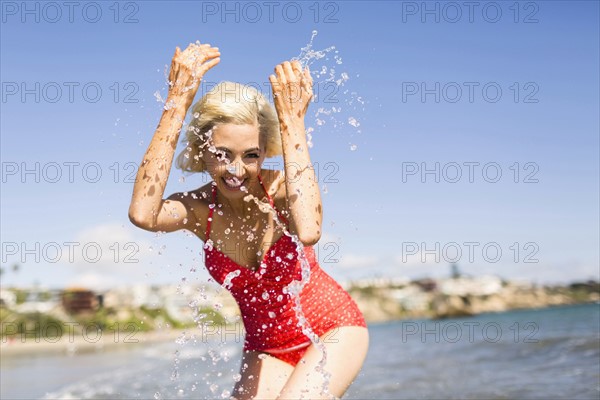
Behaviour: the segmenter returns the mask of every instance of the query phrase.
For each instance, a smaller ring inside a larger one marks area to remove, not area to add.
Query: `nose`
[[[238,158],[236,158],[229,163],[226,168],[228,172],[232,175],[236,177],[240,177],[244,176],[246,171],[246,167],[244,163]]]

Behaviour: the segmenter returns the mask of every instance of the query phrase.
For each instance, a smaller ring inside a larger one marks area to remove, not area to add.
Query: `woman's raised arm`
[[[220,61],[218,48],[205,44],[190,44],[182,53],[177,46],[171,65],[169,76],[169,92],[161,119],[138,170],[129,211],[130,222],[141,228],[152,231],[172,231],[184,228],[193,229],[196,221],[189,199],[177,194],[170,196],[168,201],[162,199],[171,167],[180,131],[188,109],[192,103],[203,75]]]
[[[314,245],[320,239],[322,231],[322,210],[321,199],[318,184],[310,158],[306,137],[304,120],[309,104],[313,97],[312,86],[312,80],[308,67],[303,71],[299,61],[287,62],[275,66],[275,74],[269,76],[279,121],[282,141],[285,173],[285,184],[288,207],[291,215],[290,224],[291,233],[296,234],[304,245]]]

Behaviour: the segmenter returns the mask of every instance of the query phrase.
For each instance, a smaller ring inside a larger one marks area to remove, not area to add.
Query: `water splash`
[[[232,284],[232,280],[240,275],[241,271],[238,269],[227,274],[222,285],[223,287],[227,289],[231,289],[233,285]]]
[[[300,54],[292,59],[300,62],[303,67],[310,66],[313,83],[313,89],[314,95],[313,102],[321,104],[313,114],[313,126],[307,125],[306,134],[308,147],[312,149],[314,134],[321,129],[327,128],[328,134],[333,130],[353,139],[355,135],[361,134],[360,122],[356,115],[347,114],[365,111],[365,100],[355,91],[344,89],[351,80],[349,72],[340,70],[343,64],[343,60],[335,46],[330,46],[320,50],[315,49],[314,43],[319,31],[313,30],[308,44],[300,49]],[[358,147],[353,147],[350,151],[356,151]],[[359,73],[354,76],[359,77]]]
[[[348,123],[353,126],[356,127],[360,126],[360,123],[353,117],[349,117],[348,119]]]
[[[174,355],[174,365],[173,370],[171,376],[171,381],[175,381],[179,379],[179,362],[180,364],[179,355],[179,351],[177,350],[175,350]]]
[[[280,219],[276,210],[268,203],[263,202],[251,194],[244,198],[245,201],[253,201],[258,207],[260,211],[272,214],[274,222],[280,227],[285,235],[291,238],[296,246],[296,250],[301,267],[301,280],[292,280],[283,290],[284,293],[288,294],[292,297],[294,304],[292,307],[298,320],[298,324],[302,331],[319,350],[322,356],[316,368],[317,372],[321,373],[324,379],[322,388],[322,392],[331,396],[328,388],[331,375],[324,368],[327,361],[327,350],[324,344],[320,340],[318,336],[313,330],[305,316],[302,308],[300,294],[303,289],[310,280],[311,273],[308,259],[304,251],[304,246],[296,235],[291,234],[287,229],[285,225]],[[266,295],[268,300],[268,293],[264,292],[263,299]]]
[[[167,100],[163,99],[159,91],[158,90],[153,94],[156,99],[156,101],[164,104],[166,101]]]
[[[312,64],[316,61],[325,57],[331,51],[335,50],[335,46],[331,46],[325,49],[321,50],[313,50],[313,43],[314,39],[317,35],[318,31],[313,29],[310,41],[305,47],[301,48],[300,55],[291,59],[293,60],[298,60],[303,68]]]

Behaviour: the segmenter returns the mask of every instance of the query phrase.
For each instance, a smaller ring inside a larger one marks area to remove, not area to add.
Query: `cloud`
[[[140,270],[144,264],[145,259],[148,255],[148,249],[151,245],[147,241],[138,239],[134,235],[133,228],[119,223],[106,223],[90,227],[76,234],[74,240],[64,244],[61,256],[61,262],[73,267],[76,272],[81,273],[89,279],[101,277],[111,273],[120,274],[124,271]]]

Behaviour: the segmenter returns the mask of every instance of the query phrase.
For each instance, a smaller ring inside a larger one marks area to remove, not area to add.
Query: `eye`
[[[253,158],[258,158],[261,156],[257,153],[250,153],[246,155],[248,156],[246,157]]]
[[[215,155],[218,161],[226,161],[228,158],[227,154],[225,151],[217,150],[215,153]]]

